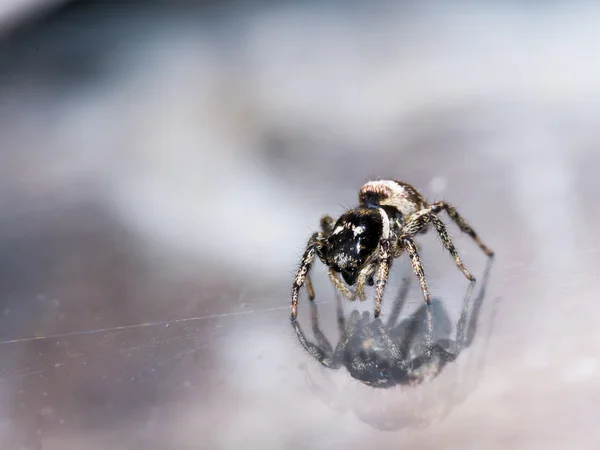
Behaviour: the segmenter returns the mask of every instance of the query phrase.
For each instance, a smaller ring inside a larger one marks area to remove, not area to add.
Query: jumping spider
[[[470,281],[476,280],[463,264],[453,243],[437,214],[445,210],[462,231],[471,236],[488,257],[492,257],[493,253],[480,239],[475,232],[457,212],[453,206],[445,202],[439,202],[429,205],[421,194],[412,186],[404,182],[391,180],[380,180],[366,183],[359,191],[359,205],[341,215],[337,221],[325,214],[320,221],[322,231],[314,233],[309,240],[293,284],[291,308],[291,320],[295,320],[300,289],[305,283],[309,297],[313,301],[315,294],[308,274],[316,255],[329,269],[329,278],[337,289],[350,300],[355,300],[357,294],[361,300],[365,300],[365,285],[376,285],[374,318],[379,316],[385,287],[392,262],[406,251],[410,258],[415,273],[419,280],[425,302],[430,305],[430,298],[422,265],[413,239],[416,234],[426,232],[429,224],[433,225],[458,267]],[[356,285],[356,294],[347,287]],[[340,272],[344,282],[339,277]]]

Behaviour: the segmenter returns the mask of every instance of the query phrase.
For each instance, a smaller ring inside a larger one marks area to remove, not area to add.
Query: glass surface
[[[595,449],[600,447],[600,317],[596,295],[600,286],[599,139],[599,85],[597,8],[572,2],[568,14],[558,5],[458,4],[446,9],[423,3],[320,6],[312,3],[227,8],[208,3],[195,7],[137,3],[109,8],[100,1],[62,7],[43,20],[5,32],[0,53],[0,449],[361,449],[365,448],[456,449]],[[306,242],[325,212],[335,217],[356,203],[359,186],[371,178],[394,178],[414,184],[430,201],[450,201],[496,253],[493,263],[442,213],[464,263],[479,281],[470,286],[432,230],[418,239],[432,298],[433,342],[456,357],[408,370],[394,369],[393,345],[408,359],[422,362],[427,336],[422,294],[406,255],[394,262],[380,321],[372,320],[372,288],[366,302],[350,302],[337,296],[321,262],[313,266],[314,306],[302,289],[297,329],[289,321],[290,291]],[[359,359],[380,358],[379,373],[357,368]],[[305,351],[298,332],[321,350]]]

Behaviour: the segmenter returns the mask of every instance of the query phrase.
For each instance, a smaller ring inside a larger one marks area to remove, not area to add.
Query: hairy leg
[[[323,215],[320,221],[320,225],[322,230],[323,238],[331,234],[333,230],[333,226],[335,223],[335,219],[328,215]],[[308,296],[310,300],[314,300],[315,296],[314,289],[311,281],[310,274],[307,272],[305,279],[305,285],[307,290]]]
[[[445,202],[437,202],[428,208],[432,213],[437,214],[437,213],[445,210],[449,216],[459,227],[461,231],[469,235],[478,245],[485,254],[490,257],[494,255],[493,251],[483,243],[477,234],[469,224],[461,217],[453,206]]]
[[[470,281],[475,281],[475,277],[467,270],[462,261],[455,246],[454,245],[442,221],[431,211],[432,207],[429,207],[410,216],[408,220],[402,229],[402,235],[409,235],[411,238],[426,228],[429,223],[433,224],[442,241],[443,244],[453,258],[457,266]]]
[[[440,219],[435,216],[436,215],[431,214],[431,221],[439,235],[445,247],[451,255],[459,269],[462,271],[466,278],[471,281],[475,281],[475,277],[467,270],[459,256],[458,252],[451,239],[447,232],[446,228]]]
[[[389,273],[389,271],[392,261],[391,242],[386,239],[381,241],[379,249],[379,263],[377,273],[374,317],[376,318],[380,315],[383,296]]]
[[[300,266],[297,271],[294,281],[292,289],[291,314],[291,320],[295,320],[297,315],[297,308],[300,289],[304,284],[316,255],[317,250],[321,248],[323,244],[324,237],[323,233],[318,232],[313,234],[309,240],[305,251],[302,258]],[[312,288],[312,285],[309,280],[309,297],[311,293],[314,299],[314,292]]]
[[[417,248],[414,242],[410,236],[404,236],[404,235],[400,237],[401,245],[405,248],[411,260],[412,265],[413,269],[419,280],[420,285],[423,293],[424,299],[427,304],[430,304],[430,295],[428,289],[422,264],[419,256],[417,252]]]

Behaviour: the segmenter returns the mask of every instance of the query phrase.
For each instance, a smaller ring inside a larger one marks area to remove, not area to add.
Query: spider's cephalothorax
[[[410,258],[415,272],[418,277],[425,300],[429,304],[429,294],[421,262],[413,239],[416,234],[426,231],[428,225],[432,224],[459,268],[469,280],[474,281],[473,277],[464,266],[452,241],[437,214],[445,210],[462,231],[470,235],[489,257],[494,253],[483,244],[475,232],[449,203],[440,202],[429,205],[421,194],[413,187],[403,182],[390,180],[380,180],[366,183],[359,191],[359,206],[344,213],[337,221],[326,215],[321,218],[321,231],[313,234],[308,243],[294,281],[292,293],[291,316],[292,320],[296,319],[299,290],[305,282],[310,299],[315,298],[309,276],[309,270],[316,256],[329,267],[329,277],[338,290],[351,300],[356,298],[365,299],[365,284],[372,285],[376,283],[375,306],[375,317],[379,316],[383,294],[392,261],[406,251]],[[349,286],[357,286],[354,293]]]
[[[344,280],[348,285],[354,285],[359,271],[365,264],[373,259],[384,230],[384,220],[380,211],[375,208],[360,207],[351,210],[342,215],[335,224],[332,232],[328,237],[326,242],[325,263],[335,271],[341,273]]]

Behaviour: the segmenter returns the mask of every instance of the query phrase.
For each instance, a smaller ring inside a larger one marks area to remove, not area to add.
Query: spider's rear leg
[[[429,207],[411,216],[409,220],[402,229],[403,235],[407,235],[411,237],[421,232],[431,223],[435,228],[441,239],[445,247],[450,253],[459,269],[462,271],[466,278],[471,281],[475,281],[475,277],[466,269],[459,255],[457,250],[448,234],[445,226],[441,220],[432,212],[433,207]]]
[[[433,214],[430,214],[430,219],[435,228],[439,235],[445,247],[451,255],[459,269],[460,269],[467,279],[471,281],[475,281],[475,277],[467,270],[462,261],[460,257],[456,248],[447,232],[446,228],[440,219]]]
[[[495,253],[483,243],[477,234],[465,220],[461,217],[453,206],[445,202],[438,202],[427,208],[434,214],[444,210],[448,213],[449,217],[458,225],[462,232],[468,234],[488,257],[492,257]]]

